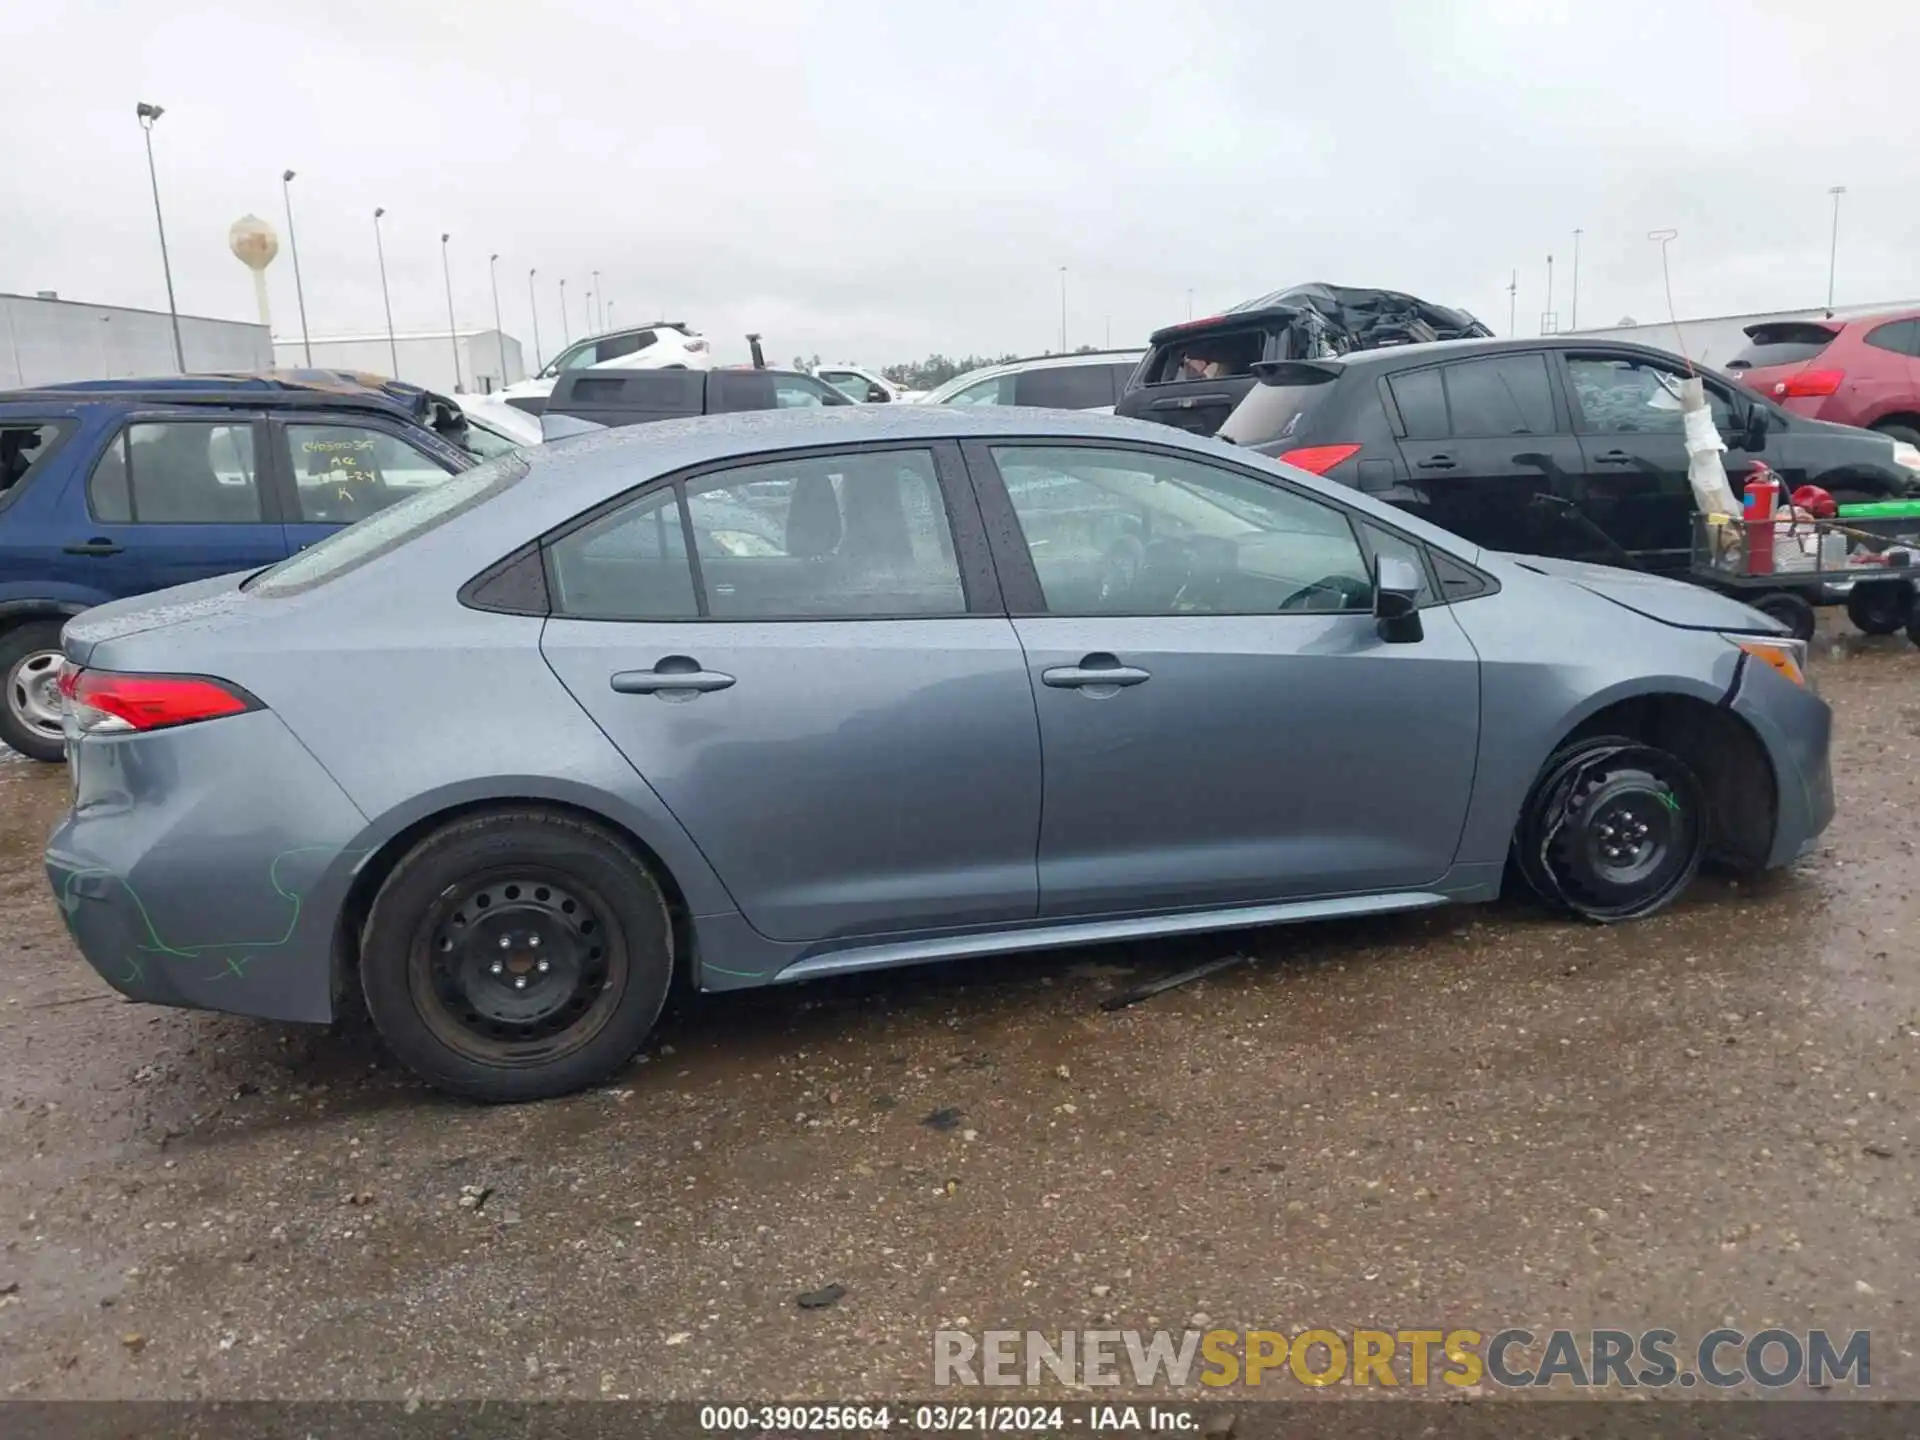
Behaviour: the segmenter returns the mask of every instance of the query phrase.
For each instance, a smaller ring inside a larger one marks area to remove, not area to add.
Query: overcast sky
[[[279,174],[290,166],[307,315],[316,336],[383,328],[371,211],[382,205],[395,322],[402,331],[446,326],[439,234],[450,231],[454,303],[462,327],[492,322],[487,255],[497,251],[503,324],[532,350],[527,270],[535,267],[542,356],[558,346],[562,276],[575,338],[596,268],[616,322],[685,318],[739,359],[751,328],[782,361],[799,352],[880,364],[927,354],[1056,348],[1065,265],[1070,343],[1126,343],[1196,313],[1303,280],[1391,286],[1471,309],[1504,334],[1513,269],[1523,334],[1538,331],[1551,252],[1561,328],[1571,326],[1574,228],[1583,228],[1578,313],[1583,326],[1665,314],[1654,227],[1673,227],[1674,302],[1682,316],[1815,305],[1826,297],[1831,185],[1842,184],[1837,297],[1842,304],[1920,296],[1920,182],[1913,94],[1920,63],[1920,7],[1909,0],[1450,0],[1111,4],[702,0],[702,4],[387,0],[19,2],[7,8],[7,75],[0,87],[0,290],[165,308],[136,100],[166,107],[153,138],[181,311],[251,319],[251,283],[225,246],[229,223],[252,211],[282,233],[269,278],[276,333],[299,333]]]

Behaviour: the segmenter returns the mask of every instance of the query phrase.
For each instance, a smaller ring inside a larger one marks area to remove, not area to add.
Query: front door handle
[[[1140,684],[1150,679],[1150,672],[1138,668],[1121,665],[1113,655],[1102,652],[1086,656],[1075,666],[1051,667],[1042,671],[1043,684],[1053,688],[1079,689],[1091,694],[1111,694],[1119,688]]]
[[[1615,449],[1596,455],[1595,464],[1614,465],[1631,465],[1635,463],[1634,456],[1623,450]]]
[[[1456,468],[1456,462],[1450,454],[1438,453],[1416,463],[1416,468],[1428,470],[1448,470]]]
[[[63,547],[63,552],[72,555],[105,556],[121,553],[125,546],[104,538],[96,537],[83,543],[70,545]]]
[[[620,694],[657,694],[664,697],[692,699],[697,694],[727,689],[737,683],[732,675],[706,670],[688,656],[670,656],[659,661],[653,669],[617,672],[610,677],[611,689]]]

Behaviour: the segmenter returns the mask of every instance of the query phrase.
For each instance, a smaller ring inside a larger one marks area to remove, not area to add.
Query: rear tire
[[[1754,608],[1786,625],[1794,638],[1808,642],[1813,638],[1816,627],[1816,615],[1813,606],[1800,594],[1789,591],[1775,591],[1763,595],[1750,602]]]
[[[4,703],[0,705],[0,740],[28,757],[41,762],[59,762],[66,752],[56,680],[64,661],[60,646],[61,621],[53,619],[28,621],[0,634],[0,680],[4,680]]]
[[[1905,625],[1911,612],[1914,592],[1910,581],[1855,583],[1846,596],[1846,610],[1851,623],[1864,634],[1879,636],[1893,634]]]
[[[1516,864],[1531,888],[1545,901],[1600,924],[1639,919],[1658,912],[1685,891],[1699,870],[1708,846],[1708,814],[1702,787],[1690,769],[1674,755],[1626,737],[1602,736],[1574,742],[1550,757],[1525,806],[1514,840]]]
[[[673,936],[664,893],[633,848],[592,824],[552,811],[531,809],[487,814],[452,822],[421,840],[399,861],[374,900],[361,940],[361,980],[371,1020],[397,1058],[439,1089],[484,1102],[521,1102],[561,1096],[603,1080],[634,1056],[661,1012],[673,972]]]

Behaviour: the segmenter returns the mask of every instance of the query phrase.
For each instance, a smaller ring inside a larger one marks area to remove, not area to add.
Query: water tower
[[[277,256],[279,246],[276,233],[268,223],[250,214],[234,222],[229,231],[229,244],[233,254],[252,271],[260,322],[272,334],[265,270]]]

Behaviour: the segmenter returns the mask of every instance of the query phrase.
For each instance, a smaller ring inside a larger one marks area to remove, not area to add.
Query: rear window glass
[[[71,421],[0,421],[0,506],[4,506],[24,486],[24,482],[46,462],[72,432],[75,423]]]
[[[1237,444],[1251,446],[1291,438],[1308,412],[1333,390],[1334,375],[1329,374],[1325,379],[1308,384],[1254,384],[1218,431],[1220,437]]]
[[[1727,362],[1728,369],[1743,369],[1802,363],[1819,355],[1836,336],[1836,330],[1808,322],[1787,322],[1779,324],[1756,326],[1749,333],[1749,344]]]
[[[407,544],[449,520],[505,491],[527,474],[529,466],[523,454],[515,452],[443,480],[334,533],[243,583],[242,589],[265,596],[286,595],[309,589]]]
[[[1207,332],[1170,342],[1154,358],[1146,384],[1160,384],[1207,380],[1251,375],[1256,364],[1266,357],[1267,331],[1263,328]]]
[[[1081,410],[1109,406],[1115,403],[1116,395],[1111,367],[1105,364],[1042,368],[1020,373],[1014,382],[1014,403],[1019,405]]]

